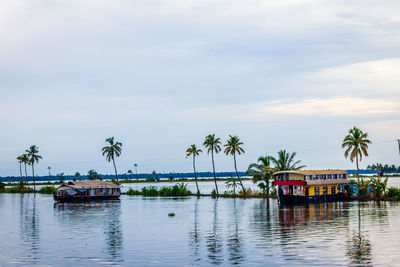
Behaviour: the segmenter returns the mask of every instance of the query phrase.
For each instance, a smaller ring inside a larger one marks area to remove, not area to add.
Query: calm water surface
[[[304,206],[280,208],[275,200],[270,200],[270,206],[264,199],[213,199],[206,197],[198,199],[194,197],[182,198],[155,198],[136,196],[122,196],[120,201],[101,202],[82,204],[56,204],[50,196],[35,194],[0,194],[0,266],[29,265],[52,266],[100,266],[109,265],[132,266],[195,266],[216,265],[227,266],[232,264],[285,266],[290,265],[370,265],[395,266],[400,264],[400,207],[399,203],[352,202],[332,203]],[[168,217],[169,212],[177,213],[175,217]]]

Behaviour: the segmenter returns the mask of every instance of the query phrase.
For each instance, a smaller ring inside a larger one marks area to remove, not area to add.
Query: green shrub
[[[46,187],[42,187],[38,192],[42,194],[56,194],[57,192],[57,188],[56,188],[53,186],[44,186]]]
[[[34,192],[34,190],[30,188],[26,187],[22,188],[19,187],[21,186],[15,186],[8,188],[3,188],[5,189],[1,190],[1,193],[29,193]]]
[[[1,182],[0,183],[0,190],[6,189],[5,188],[5,184]]]
[[[142,195],[145,196],[158,196],[158,191],[156,187],[155,186],[151,186],[149,187],[143,187],[142,190]]]
[[[385,198],[389,200],[400,201],[400,188],[398,188],[390,187],[385,195]]]
[[[216,190],[214,188],[211,192],[211,196],[212,198],[216,198],[217,196]]]
[[[126,193],[128,195],[141,195],[142,194],[139,190],[135,190],[130,188]]]

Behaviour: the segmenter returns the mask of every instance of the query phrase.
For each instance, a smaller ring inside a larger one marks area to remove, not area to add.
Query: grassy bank
[[[144,187],[140,190],[136,190],[130,189],[125,193],[128,195],[132,195],[153,196],[160,196],[164,197],[179,196],[188,196],[192,194],[192,192],[191,191],[187,189],[187,184],[181,183],[175,185],[171,187],[163,187],[159,189],[158,190],[155,186],[145,187]]]
[[[15,186],[11,187],[5,188],[0,189],[0,193],[17,193],[21,194],[26,193],[31,193],[50,194],[54,194],[58,191],[57,190],[55,187],[51,186],[47,186],[43,187],[39,190],[35,190],[29,187],[22,187],[22,188],[19,186]]]

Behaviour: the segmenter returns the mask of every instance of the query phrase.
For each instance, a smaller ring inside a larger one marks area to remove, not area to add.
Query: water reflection
[[[217,213],[219,199],[215,199],[214,201],[213,210],[213,218],[212,227],[211,231],[208,232],[206,238],[208,252],[208,257],[211,261],[211,263],[219,265],[223,262],[223,243],[221,230],[219,226]]]
[[[36,207],[36,199],[35,195],[27,194],[19,194],[20,212],[20,237],[25,247],[24,252],[24,256],[30,258],[32,261],[32,263],[36,263],[39,257],[40,245],[40,237],[39,216]]]
[[[113,200],[111,201],[81,203],[54,203],[54,209],[56,212],[56,216],[65,227],[76,226],[71,230],[78,235],[86,235],[90,236],[99,233],[103,233],[105,246],[102,251],[104,256],[113,263],[124,261],[122,253],[123,249],[123,235],[121,217],[121,205],[120,200]]]
[[[244,261],[243,248],[243,244],[239,231],[240,210],[239,210],[242,206],[237,204],[238,199],[234,198],[232,203],[233,207],[233,214],[232,218],[233,226],[231,222],[228,226],[229,235],[227,241],[227,245],[229,253],[229,262],[232,264],[239,264],[243,262]]]
[[[346,256],[348,256],[351,261],[351,265],[370,265],[372,262],[371,248],[371,244],[365,231],[363,231],[361,214],[360,207],[364,203],[358,203],[357,208],[357,219],[358,217],[356,228],[351,230],[351,232],[349,236],[349,240],[347,241],[346,250]]]
[[[194,208],[194,216],[193,227],[193,231],[189,233],[190,238],[189,245],[192,247],[193,251],[193,255],[192,253],[193,260],[197,262],[201,260],[199,253],[200,245],[200,240],[199,221],[198,215],[199,203],[199,199],[198,197],[195,201]]]

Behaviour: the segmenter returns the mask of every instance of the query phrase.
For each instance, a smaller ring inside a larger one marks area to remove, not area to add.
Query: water
[[[106,266],[110,265],[129,266],[203,266],[212,265],[229,266],[233,264],[244,265],[269,265],[276,266],[299,265],[380,265],[384,266],[400,264],[400,256],[398,252],[400,245],[400,203],[351,202],[331,203],[294,207],[280,208],[275,200],[270,200],[269,208],[265,199],[213,199],[208,197],[166,198],[134,196],[122,196],[119,201],[98,202],[82,204],[76,203],[55,203],[51,196],[36,194],[0,194],[0,266]],[[168,217],[168,212],[174,212],[176,217]]]

